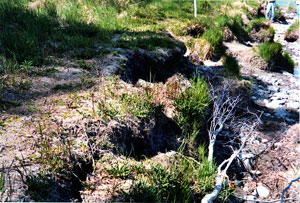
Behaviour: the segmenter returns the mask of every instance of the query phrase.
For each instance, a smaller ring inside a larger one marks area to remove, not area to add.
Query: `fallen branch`
[[[280,202],[283,203],[285,194],[287,190],[291,187],[292,183],[297,181],[300,180],[300,175],[298,178],[291,180],[287,187],[285,188],[284,189],[282,193],[281,200]]]
[[[231,84],[229,83],[230,84],[225,84],[225,85],[220,91],[216,92],[214,92],[212,96],[214,105],[213,106],[213,110],[209,132],[209,139],[210,141],[208,149],[208,160],[210,163],[210,167],[212,168],[213,155],[214,151],[214,147],[216,140],[217,136],[223,129],[225,123],[228,119],[232,119],[234,111],[235,108],[240,101],[240,97],[238,97],[234,98],[230,96],[230,88]]]
[[[250,132],[247,134],[241,146],[238,151],[231,155],[232,156],[228,159],[227,159],[220,164],[218,168],[218,172],[216,178],[215,177],[216,185],[212,193],[205,195],[205,196],[201,201],[201,203],[209,203],[216,199],[218,195],[222,189],[225,178],[229,178],[228,177],[226,173],[228,169],[233,161],[245,146],[246,143],[249,137],[253,132],[256,125],[252,125]],[[226,164],[227,162],[227,164],[224,170],[222,170],[222,167]]]

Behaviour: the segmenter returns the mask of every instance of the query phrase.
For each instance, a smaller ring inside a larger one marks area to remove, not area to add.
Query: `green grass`
[[[261,27],[263,23],[267,23],[267,20],[266,19],[262,17],[263,18],[256,18],[251,21],[250,22],[250,23],[247,28],[248,33],[249,32],[254,29],[257,31],[259,31],[259,30]]]
[[[269,62],[273,59],[281,54],[282,50],[282,46],[281,44],[276,42],[272,43],[267,42],[267,43],[260,44],[258,47],[258,52],[261,57],[267,62]]]
[[[170,166],[165,168],[159,164],[153,164],[150,169],[143,171],[141,175],[142,178],[135,181],[128,192],[123,192],[125,201],[146,202],[144,201],[157,202],[198,202],[205,194],[213,189],[214,179],[215,167],[211,170],[208,162],[205,157],[205,150],[203,146],[200,146],[198,156],[192,158],[181,153],[175,155],[174,160],[176,161],[171,161]]]
[[[107,1],[84,1],[80,3],[77,1],[69,1],[63,4],[61,0],[51,0],[43,1],[41,6],[37,8],[29,8],[29,0],[18,0],[14,1],[6,0],[0,1],[0,25],[1,29],[0,38],[1,45],[0,54],[8,59],[13,59],[19,63],[26,61],[32,61],[33,65],[40,65],[46,62],[47,55],[60,55],[71,50],[75,52],[79,49],[94,49],[99,45],[110,44],[110,40],[114,33],[121,33],[123,37],[118,41],[117,45],[127,48],[134,48],[153,49],[153,47],[160,46],[168,48],[174,46],[173,40],[157,34],[168,29],[172,29],[177,26],[172,23],[164,23],[164,21],[173,20],[182,23],[186,23],[193,19],[193,3],[186,1],[179,1],[175,3],[168,1],[157,0],[140,2],[134,1],[119,1],[115,0]],[[208,16],[212,16],[216,14],[221,7],[222,3],[218,2],[200,1],[198,7],[199,19],[204,19]],[[214,49],[216,48],[214,38],[219,36],[208,37]],[[87,58],[90,58],[98,54],[92,51]],[[75,54],[76,59],[85,58],[87,57]],[[147,38],[149,32],[154,32]],[[142,33],[132,35],[131,33]],[[19,69],[17,65],[14,69]]]
[[[225,55],[223,58],[223,62],[226,73],[226,76],[229,77],[237,78],[241,78],[240,71],[240,67],[236,59],[233,57],[229,55]]]
[[[174,104],[178,112],[177,121],[179,125],[183,130],[184,134],[188,135],[192,135],[196,136],[199,132],[199,130],[202,124],[205,113],[210,101],[209,98],[209,92],[208,87],[206,82],[198,76],[194,76],[196,77],[192,81],[192,86],[179,96],[179,97],[175,99]]]
[[[128,33],[130,34],[125,34],[121,36],[114,46],[117,47],[132,49],[140,49],[149,50],[151,51],[158,47],[160,48],[164,48],[171,49],[179,45],[178,44],[175,40],[174,40],[167,36],[155,34],[156,33]]]
[[[295,63],[287,51],[286,50],[283,54],[283,58],[285,59],[284,62],[285,60],[284,65],[287,67],[289,67],[289,69],[293,70],[294,66],[295,68]]]
[[[258,54],[270,65],[280,66],[280,67],[289,71],[292,72],[295,65],[294,62],[288,53],[286,52],[283,53],[282,46],[280,43],[272,42],[271,43],[267,42],[268,43],[264,43],[258,46]]]
[[[290,34],[291,32],[296,31],[299,33],[299,23],[300,25],[299,20],[298,20],[294,22],[288,29],[285,34],[286,35]]]
[[[242,19],[240,15],[230,16],[224,15],[220,15],[216,17],[216,22],[218,27],[222,30],[226,27],[228,27],[236,37],[239,37],[245,33],[245,29],[243,26],[243,24]]]
[[[129,166],[125,163],[120,165],[118,161],[116,164],[112,165],[111,164],[111,168],[105,168],[105,171],[110,175],[115,178],[127,179],[131,177],[132,177],[131,170]]]
[[[219,29],[213,28],[208,30],[203,34],[202,38],[208,41],[211,46],[212,55],[213,57],[217,56],[222,53],[223,43],[224,39],[223,34]]]
[[[137,93],[124,93],[120,96],[116,96],[112,91],[105,96],[110,96],[113,100],[108,102],[104,101],[98,102],[97,107],[97,114],[101,116],[107,117],[109,119],[123,118],[130,115],[136,117],[140,119],[145,119],[151,117],[155,111],[155,106],[151,101],[151,97],[149,94],[141,95]],[[111,91],[113,90],[108,90]]]

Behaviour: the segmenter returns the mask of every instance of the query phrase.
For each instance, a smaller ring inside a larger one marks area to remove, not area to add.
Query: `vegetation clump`
[[[188,89],[177,98],[175,99],[174,104],[178,112],[177,120],[179,125],[187,135],[196,135],[199,133],[202,123],[203,118],[205,117],[206,111],[210,101],[209,98],[209,92],[207,84],[201,77],[195,76],[192,82],[192,87]]]
[[[275,70],[284,69],[288,71],[293,71],[294,65],[294,63],[287,52],[283,53],[281,44],[276,42],[272,42],[272,43],[267,42],[258,46],[258,53],[268,64],[269,69],[271,70]]]
[[[241,78],[240,71],[240,67],[237,61],[233,56],[229,55],[225,55],[222,59],[223,59],[223,62],[226,73],[226,76],[236,78]]]
[[[275,31],[266,20],[265,18],[258,18],[251,21],[247,29],[250,36],[253,40],[255,40],[259,42],[273,42]]]
[[[294,42],[298,40],[299,38],[299,24],[300,24],[299,20],[298,20],[294,22],[288,29],[285,34],[284,39],[289,42]]]

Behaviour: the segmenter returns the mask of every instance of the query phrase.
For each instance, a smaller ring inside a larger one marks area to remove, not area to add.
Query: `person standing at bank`
[[[273,18],[274,19],[276,5],[276,1],[274,0],[269,0],[267,4],[266,17],[267,20],[269,20],[270,18],[271,22],[274,22]]]
[[[297,15],[299,21],[300,19],[300,0],[297,0],[296,3],[297,11]]]

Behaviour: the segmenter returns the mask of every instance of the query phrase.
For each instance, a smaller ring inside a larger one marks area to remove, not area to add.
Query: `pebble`
[[[278,143],[274,143],[274,146],[277,147],[282,147],[283,144],[279,142]]]
[[[267,198],[270,194],[270,193],[269,189],[261,185],[259,185],[256,189],[257,192],[259,197],[262,198]]]
[[[268,88],[270,91],[277,92],[281,89],[280,88],[276,86],[268,86]]]
[[[289,112],[288,112],[284,109],[280,107],[278,107],[275,111],[275,116],[280,117],[278,118],[282,118],[289,117],[290,116]]]
[[[297,111],[297,110],[300,106],[299,102],[290,102],[292,103],[287,103],[286,106],[287,108],[293,110]]]
[[[272,110],[282,107],[281,103],[282,104],[285,102],[282,100],[273,100],[273,101],[266,104],[266,107],[270,109],[274,109]]]
[[[252,195],[247,195],[249,196],[245,196],[244,199],[247,200],[251,201],[256,200],[256,196]]]
[[[266,117],[270,117],[272,115],[270,113],[266,113],[264,114]]]

